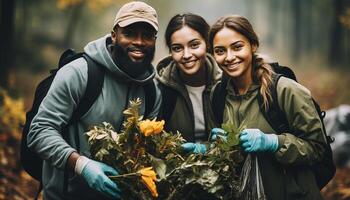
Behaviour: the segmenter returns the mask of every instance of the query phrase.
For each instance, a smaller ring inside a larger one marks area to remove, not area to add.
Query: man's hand
[[[254,152],[273,152],[277,151],[278,147],[278,140],[277,135],[273,134],[266,134],[261,131],[258,129],[244,129],[240,134],[239,138],[241,147],[242,147],[244,151],[249,153]]]
[[[111,198],[115,199],[119,199],[120,197],[121,191],[116,184],[112,180],[107,177],[109,176],[113,176],[118,175],[118,172],[113,168],[103,163],[95,161],[83,156],[80,156],[77,161],[76,164],[75,169],[76,173],[82,176],[91,188],[92,188]]]

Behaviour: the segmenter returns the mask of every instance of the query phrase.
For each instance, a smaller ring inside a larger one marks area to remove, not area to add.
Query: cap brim
[[[158,33],[158,25],[150,20],[143,18],[131,18],[133,19],[128,19],[121,22],[117,23],[120,27],[125,27],[134,23],[140,22],[144,22],[150,24]]]

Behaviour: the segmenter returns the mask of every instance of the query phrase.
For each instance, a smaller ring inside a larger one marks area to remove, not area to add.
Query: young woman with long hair
[[[238,126],[247,127],[239,134],[240,145],[244,152],[257,154],[264,188],[267,199],[271,200],[294,199],[322,199],[320,192],[313,173],[309,167],[313,164],[320,161],[324,155],[326,141],[324,135],[321,121],[316,110],[309,90],[291,79],[281,77],[276,85],[278,105],[284,113],[288,122],[290,132],[278,133],[272,128],[263,115],[273,100],[270,88],[275,74],[270,65],[256,54],[259,44],[259,40],[249,21],[241,16],[228,16],[221,18],[212,25],[209,35],[210,50],[228,80],[226,88],[227,92],[223,114],[223,122],[228,122]],[[259,94],[262,99],[260,106],[258,99]]]
[[[170,52],[170,56],[165,58],[158,63],[157,70],[159,75],[158,79],[160,84],[163,97],[163,104],[160,118],[166,119],[166,130],[175,132],[179,131],[188,142],[192,142],[184,145],[185,150],[191,151],[197,153],[204,153],[206,148],[204,145],[199,143],[207,141],[210,134],[210,130],[214,125],[213,116],[210,104],[210,92],[214,84],[218,81],[221,76],[221,71],[212,56],[207,53],[208,47],[208,34],[210,26],[200,15],[189,13],[175,15],[170,21],[167,26],[165,34],[165,40]]]

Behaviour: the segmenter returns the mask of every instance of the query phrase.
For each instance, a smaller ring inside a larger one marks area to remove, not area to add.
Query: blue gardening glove
[[[273,134],[266,134],[261,131],[258,129],[245,129],[240,133],[239,140],[240,140],[240,144],[244,151],[249,153],[256,152],[273,152],[277,151],[278,147],[278,140],[277,135]]]
[[[227,141],[227,132],[224,130],[220,128],[213,128],[211,131],[211,136],[210,140],[211,142],[215,141],[219,136],[222,140]]]
[[[111,198],[115,199],[119,199],[120,197],[121,191],[116,184],[112,180],[107,177],[109,176],[118,175],[118,172],[113,168],[103,163],[92,160],[83,156],[80,156],[77,161],[76,164],[75,169],[76,173],[82,176],[88,184],[90,188],[92,188]]]
[[[206,150],[206,146],[204,144],[196,143],[185,143],[181,145],[183,149],[186,153],[203,154],[205,154],[207,149]]]

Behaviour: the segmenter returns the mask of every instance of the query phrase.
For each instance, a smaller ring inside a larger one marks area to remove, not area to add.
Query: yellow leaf
[[[157,180],[156,175],[157,174],[153,171],[152,167],[148,167],[140,170],[137,172],[141,174],[141,178],[143,182],[149,190],[151,193],[153,197],[158,197],[158,194],[155,182]]]
[[[159,121],[153,120],[145,119],[147,120],[140,121],[138,124],[141,132],[147,137],[147,136],[159,134],[163,129],[165,124],[164,120]]]

